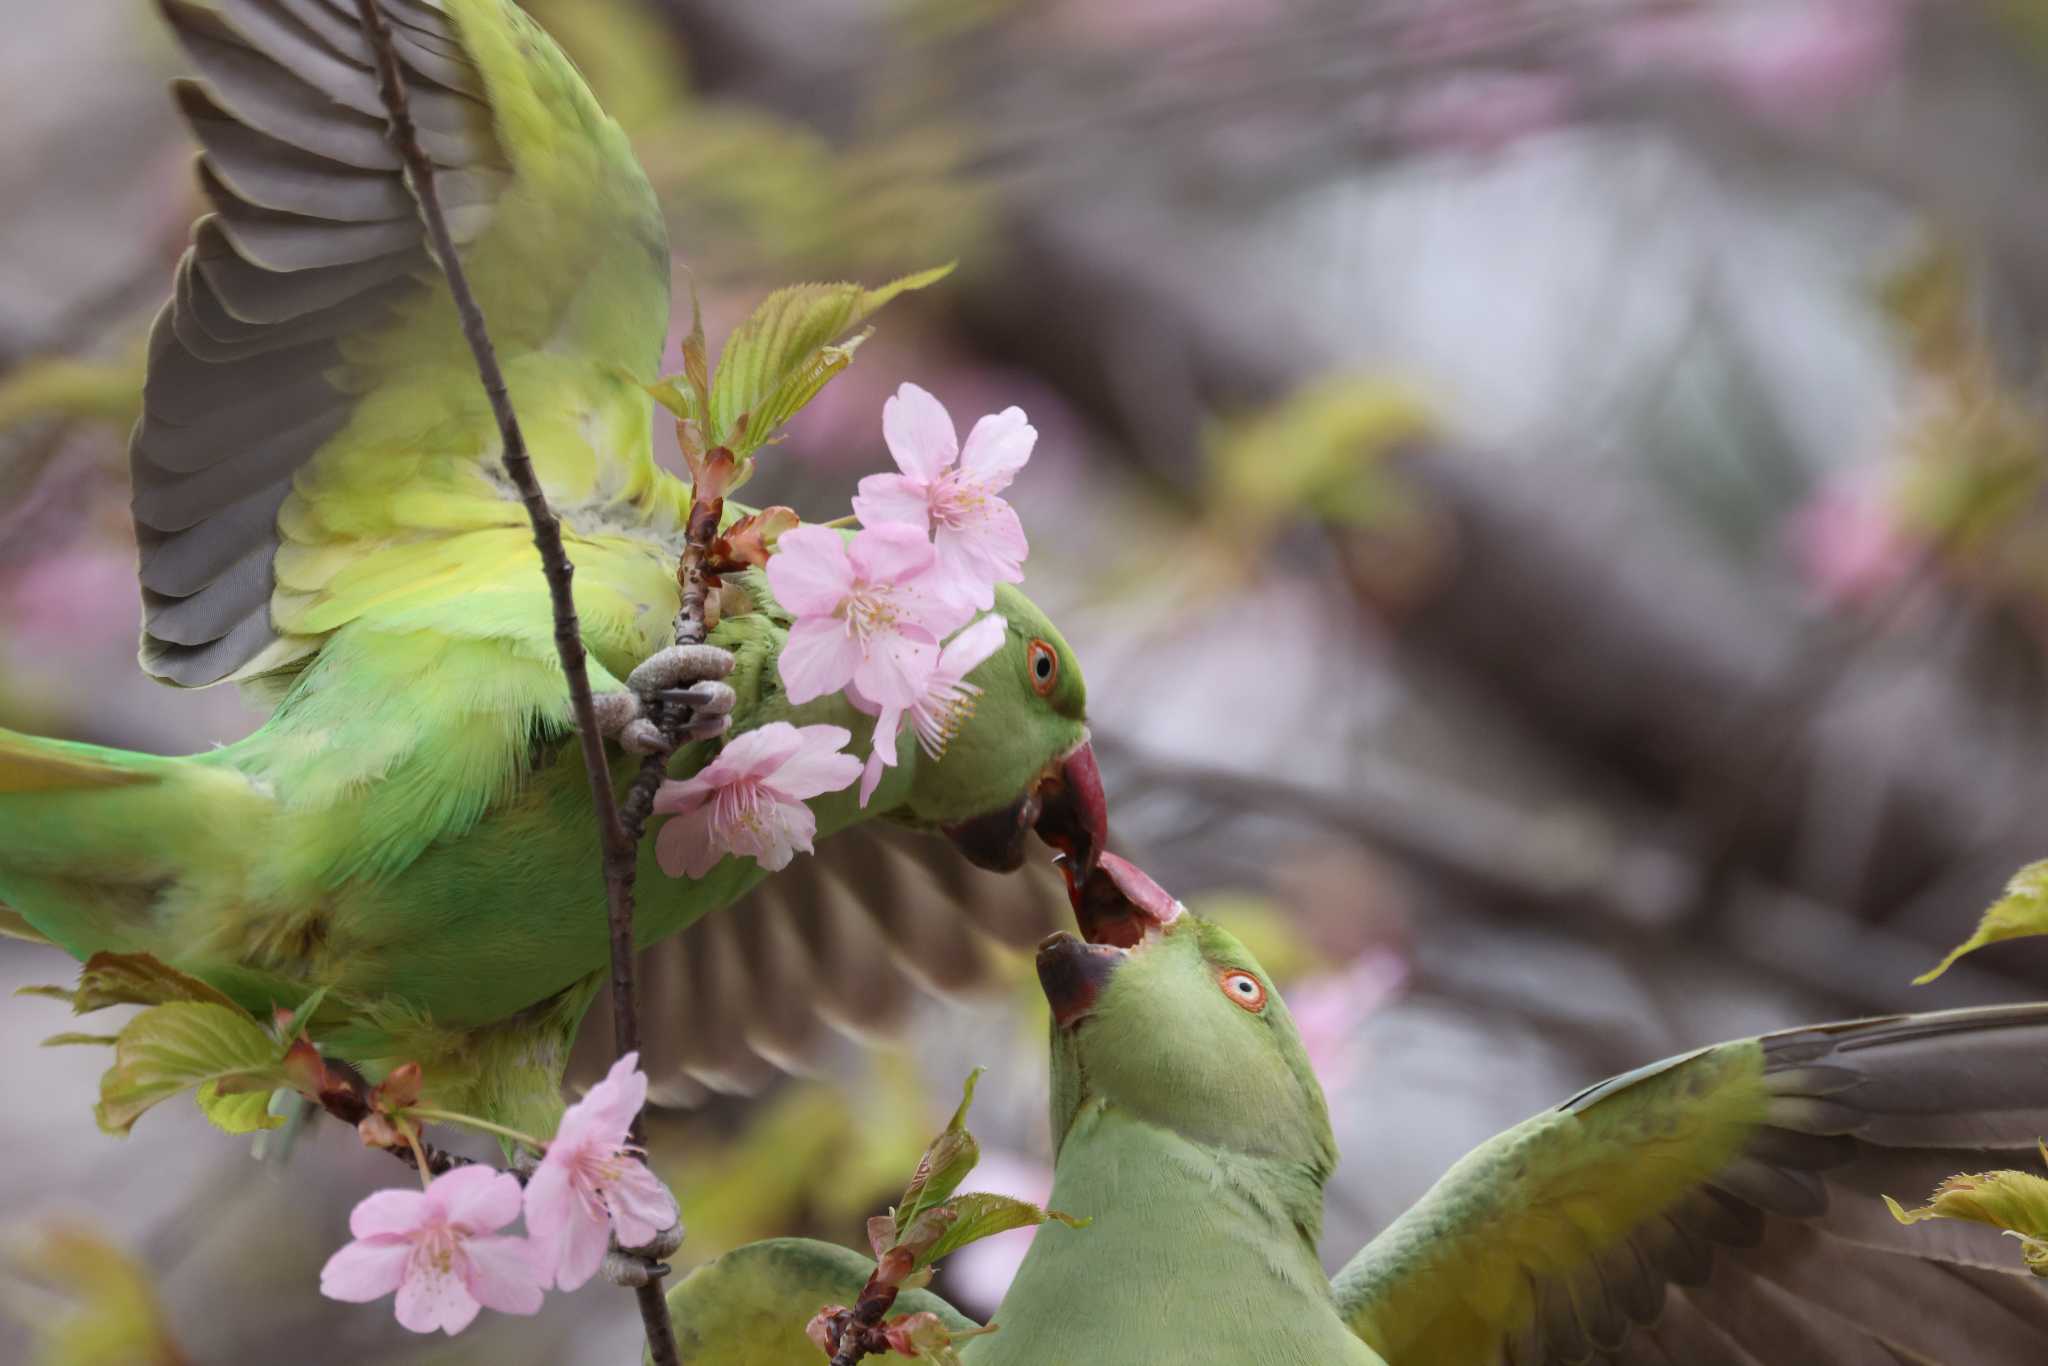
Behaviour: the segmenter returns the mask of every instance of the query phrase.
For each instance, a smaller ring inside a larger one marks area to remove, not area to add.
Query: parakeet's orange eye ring
[[[1219,975],[1218,981],[1225,995],[1235,1004],[1253,1014],[1263,1010],[1267,1000],[1266,988],[1253,974],[1240,970],[1230,970]]]
[[[1057,685],[1059,676],[1059,664],[1057,652],[1043,639],[1035,639],[1030,642],[1027,652],[1027,666],[1033,690],[1041,697],[1049,696]]]

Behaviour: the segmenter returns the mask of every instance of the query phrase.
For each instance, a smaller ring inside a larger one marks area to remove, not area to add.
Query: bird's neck
[[[1050,1205],[1092,1221],[1086,1228],[1042,1227],[995,1319],[999,1331],[972,1344],[971,1366],[1025,1366],[1057,1361],[1067,1366],[1176,1360],[1285,1366],[1365,1366],[1378,1360],[1339,1320],[1311,1238],[1317,1219],[1302,1217],[1305,1197],[1321,1203],[1314,1178],[1289,1172],[1285,1164],[1205,1147],[1111,1107],[1092,1102],[1082,1105],[1062,1143]]]

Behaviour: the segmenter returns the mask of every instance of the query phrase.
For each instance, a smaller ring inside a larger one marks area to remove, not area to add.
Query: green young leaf
[[[917,1267],[929,1265],[967,1244],[1013,1229],[1038,1225],[1055,1220],[1075,1229],[1085,1228],[1091,1221],[1040,1207],[1016,1198],[992,1193],[971,1193],[958,1196],[930,1213],[951,1211],[954,1217],[939,1238],[917,1258]]]
[[[833,345],[898,294],[926,287],[951,272],[951,264],[898,279],[871,291],[850,283],[797,285],[774,292],[734,331],[721,352],[717,372],[709,385],[707,445],[725,445],[741,456],[759,448],[850,359],[852,345]]]
[[[275,1126],[266,1116],[251,1123],[251,1115],[262,1115],[267,1090],[289,1084],[275,1039],[244,1012],[208,1002],[175,1001],[141,1012],[122,1029],[115,1043],[115,1062],[102,1077],[96,1115],[104,1131],[126,1134],[139,1116],[164,1099],[188,1089],[205,1088],[198,1101],[211,1120],[232,1132]]]
[[[1985,912],[1975,933],[1954,949],[1934,968],[1914,979],[1914,985],[1926,984],[1939,977],[1964,955],[1989,944],[2009,939],[2048,934],[2048,859],[2023,867],[2009,882],[2004,895]]]
[[[1943,1181],[1924,1206],[1908,1211],[1889,1195],[1882,1197],[1895,1219],[1906,1225],[1929,1219],[1951,1219],[1986,1224],[2005,1231],[2020,1242],[2024,1264],[2037,1276],[2048,1277],[2048,1179],[2029,1172],[2002,1170],[1979,1174],[1959,1174]],[[2042,1158],[2048,1164],[2048,1145],[2042,1145]]]
[[[68,994],[75,1013],[84,1014],[114,1005],[131,1004],[154,1006],[175,1002],[195,1002],[212,1004],[236,1013],[253,1022],[253,1017],[222,993],[198,979],[173,969],[151,955],[99,952],[91,956],[81,970],[77,987]]]
[[[63,1032],[48,1037],[42,1040],[42,1046],[47,1047],[82,1045],[111,1046],[118,1042],[118,1035],[75,1032]]]
[[[285,1121],[284,1117],[271,1113],[270,1102],[276,1087],[254,1074],[243,1075],[203,1083],[195,1093],[195,1102],[211,1122],[229,1134],[242,1134],[280,1127]]]
[[[942,1202],[956,1190],[979,1161],[978,1144],[964,1126],[978,1080],[985,1069],[977,1066],[964,1082],[962,1099],[943,1131],[927,1146],[894,1212],[896,1234],[900,1240],[920,1214]]]

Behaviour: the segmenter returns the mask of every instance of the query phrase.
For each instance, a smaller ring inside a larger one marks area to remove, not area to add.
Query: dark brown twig
[[[837,1344],[828,1366],[853,1366],[866,1355],[886,1353],[889,1349],[881,1327],[882,1321],[896,1301],[900,1288],[897,1282],[883,1279],[879,1265],[877,1272],[869,1278],[852,1310],[842,1314],[843,1322],[836,1322]]]
[[[504,466],[529,516],[551,599],[555,640],[567,684],[599,826],[611,945],[610,977],[616,1050],[620,1055],[638,1048],[633,923],[637,841],[629,835],[614,796],[604,743],[597,721],[572,589],[573,568],[565,549],[559,524],[538,481],[480,308],[465,276],[436,190],[434,167],[423,149],[410,114],[405,85],[389,23],[377,0],[357,0],[360,21],[378,68],[381,96],[390,120],[389,138],[405,165],[433,253],[444,274],[502,438]],[[635,1290],[654,1366],[677,1366],[679,1354],[658,1274]]]

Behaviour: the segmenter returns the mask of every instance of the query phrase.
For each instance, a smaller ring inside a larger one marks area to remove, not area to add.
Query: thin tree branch
[[[502,438],[504,467],[527,511],[551,597],[557,648],[568,688],[599,827],[610,934],[612,1000],[616,1051],[622,1055],[638,1047],[634,970],[634,883],[638,853],[615,801],[604,743],[597,721],[572,589],[573,567],[565,550],[560,525],[538,481],[480,308],[466,278],[436,190],[434,167],[423,149],[410,114],[405,83],[389,23],[377,0],[357,0],[360,22],[378,67],[381,97],[390,119],[389,138],[405,165],[433,253],[444,274]],[[677,1366],[679,1356],[658,1269],[636,1291],[654,1366]]]

